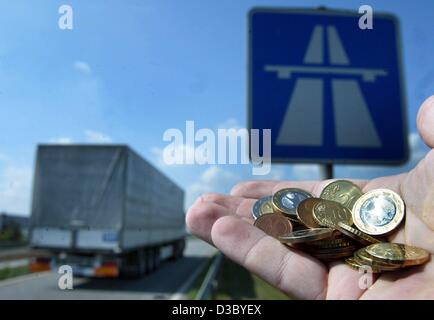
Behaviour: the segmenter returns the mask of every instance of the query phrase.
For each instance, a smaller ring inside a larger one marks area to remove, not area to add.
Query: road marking
[[[321,147],[324,143],[323,138],[324,78],[312,78],[298,75],[284,117],[276,142],[277,145],[314,146]],[[334,139],[337,147],[368,147],[377,148],[382,146],[381,141],[360,87],[356,79],[343,79],[331,79],[332,89],[332,100],[334,115],[335,135]],[[362,76],[363,81],[372,82],[379,76],[386,76],[387,72],[381,69],[342,67],[351,65],[349,59],[335,26],[327,26],[327,35],[330,65],[320,66],[314,66],[310,64],[324,64],[324,26],[317,25],[313,30],[309,44],[304,57],[304,66],[265,65],[264,70],[268,72],[276,72],[278,79],[290,79],[294,73],[309,74],[323,74],[353,76]]]

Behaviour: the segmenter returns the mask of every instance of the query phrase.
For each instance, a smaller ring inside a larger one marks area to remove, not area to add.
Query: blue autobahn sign
[[[405,162],[408,157],[405,96],[403,82],[399,28],[396,18],[390,15],[373,13],[373,29],[360,29],[358,23],[361,14],[339,11],[261,9],[257,8],[249,13],[248,76],[248,127],[256,129],[272,129],[271,148],[273,161],[289,162],[368,163],[396,164]]]

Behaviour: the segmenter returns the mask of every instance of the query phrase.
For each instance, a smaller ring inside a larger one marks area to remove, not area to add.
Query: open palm
[[[255,181],[240,183],[232,189],[231,196],[212,193],[205,194],[198,198],[188,212],[186,222],[191,232],[220,249],[224,254],[292,297],[308,299],[434,299],[434,258],[425,265],[394,272],[384,273],[372,279],[374,284],[368,289],[362,289],[358,282],[363,275],[347,266],[342,262],[324,263],[307,254],[285,246],[252,225],[251,208],[257,198],[272,194],[281,188],[294,187],[305,189],[318,197],[323,189],[330,181]],[[434,150],[432,150],[411,171],[399,175],[378,178],[368,181],[352,180],[365,191],[378,188],[388,188],[400,194],[406,203],[406,215],[405,222],[398,232],[389,237],[389,241],[414,245],[425,249],[434,255]],[[418,114],[417,124],[420,135],[428,146],[434,148],[434,95],[424,102]]]

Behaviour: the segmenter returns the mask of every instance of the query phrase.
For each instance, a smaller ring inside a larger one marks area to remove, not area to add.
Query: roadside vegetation
[[[11,278],[16,277],[30,273],[28,266],[21,266],[17,267],[13,267],[13,268],[8,267],[1,269],[0,270],[0,281],[3,280]]]
[[[285,300],[289,299],[286,295],[268,284],[264,281],[251,273],[243,267],[233,262],[227,258],[224,258],[216,279],[216,287],[212,294],[211,299],[221,300],[244,299],[256,299],[279,300]],[[197,278],[193,285],[187,293],[187,299],[194,299],[196,296],[204,280],[210,266],[216,256],[208,260],[206,267]]]

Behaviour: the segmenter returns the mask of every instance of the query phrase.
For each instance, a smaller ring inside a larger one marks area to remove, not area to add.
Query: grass
[[[214,298],[219,300],[236,299],[256,299],[279,300],[285,300],[289,299],[285,294],[271,286],[261,279],[252,274],[243,267],[224,257],[220,271],[217,277],[218,283]]]
[[[214,256],[208,259],[204,268],[194,282],[190,289],[188,290],[187,295],[187,299],[192,300],[194,300],[204,280],[209,268],[210,268],[211,264],[214,260],[216,256],[214,254]]]
[[[217,287],[213,295],[213,299],[218,300],[249,299],[280,300],[285,300],[289,299],[285,294],[271,286],[258,277],[252,274],[243,267],[224,257],[217,278]],[[194,283],[187,293],[187,299],[195,299],[211,264],[215,260],[215,256],[207,261],[207,265],[196,279]]]
[[[29,268],[28,266],[18,266],[20,267],[9,268],[9,267],[2,269],[0,269],[0,280],[4,280],[6,279],[15,277],[23,275],[30,273]]]

